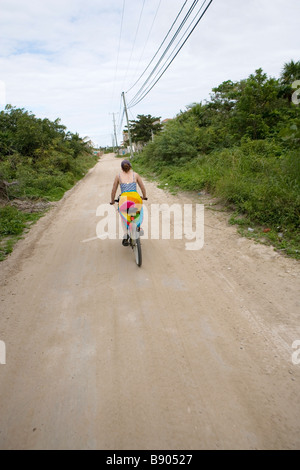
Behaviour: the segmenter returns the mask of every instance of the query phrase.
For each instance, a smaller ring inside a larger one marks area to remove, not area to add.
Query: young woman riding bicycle
[[[111,204],[115,204],[115,198],[118,187],[120,185],[121,194],[119,201],[119,210],[122,220],[125,233],[122,243],[124,246],[128,246],[128,228],[131,218],[127,210],[134,205],[137,209],[138,216],[135,216],[135,221],[139,231],[142,220],[142,201],[147,199],[145,186],[140,176],[132,170],[132,166],[130,160],[123,160],[121,164],[121,171],[115,178],[111,194]],[[140,196],[137,191],[137,184],[140,188],[142,193],[142,198]]]

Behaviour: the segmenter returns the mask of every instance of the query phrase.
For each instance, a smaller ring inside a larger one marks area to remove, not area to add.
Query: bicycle
[[[129,224],[127,230],[128,242],[128,246],[132,246],[131,247],[134,253],[136,263],[139,268],[142,264],[142,255],[141,242],[140,237],[142,228],[138,227],[135,221],[136,216],[139,211],[136,207],[130,207],[127,211],[128,215],[130,219]],[[119,208],[119,203],[120,197],[114,201],[117,202]],[[147,200],[149,198],[142,198],[143,200]]]

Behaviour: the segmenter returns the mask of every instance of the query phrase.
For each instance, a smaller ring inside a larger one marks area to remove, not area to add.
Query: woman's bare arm
[[[113,186],[111,194],[111,204],[114,204],[115,200],[115,197],[116,193],[119,183],[119,178],[118,174],[115,178],[113,185]]]
[[[142,180],[140,176],[136,173],[136,180],[142,192],[143,196],[143,198],[144,198],[148,197],[146,195],[146,189]]]

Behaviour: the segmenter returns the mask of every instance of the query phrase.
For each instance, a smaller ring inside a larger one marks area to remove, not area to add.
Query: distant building
[[[82,140],[89,146],[93,148],[97,147],[96,146],[88,136],[85,136]]]

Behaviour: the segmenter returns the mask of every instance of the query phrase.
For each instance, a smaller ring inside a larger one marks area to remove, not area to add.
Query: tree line
[[[52,121],[46,118],[38,118],[32,113],[26,110],[7,105],[4,110],[0,112],[0,180],[3,198],[6,189],[6,197],[20,197],[58,199],[80,178],[90,164],[92,154],[92,150],[87,140],[82,138],[76,133],[69,132],[59,119]],[[18,185],[10,185],[13,180],[17,181]]]

